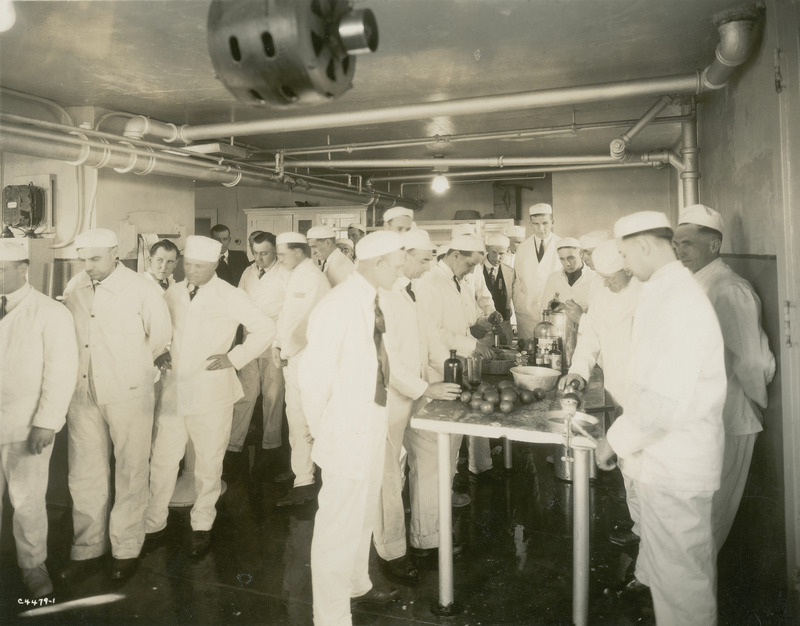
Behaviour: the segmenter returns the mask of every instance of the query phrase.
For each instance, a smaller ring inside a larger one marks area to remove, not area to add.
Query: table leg
[[[572,622],[577,626],[586,626],[588,619],[588,609],[590,554],[589,546],[590,528],[589,483],[589,465],[591,461],[589,448],[573,447],[574,460],[573,491],[574,495],[573,524],[573,607]]]
[[[446,433],[438,433],[439,511],[439,548],[438,552],[439,566],[439,596],[438,603],[432,608],[437,615],[451,615],[455,613],[454,596],[452,538],[452,483],[450,454],[451,456],[451,435]]]
[[[502,437],[504,457],[504,465],[505,469],[512,469],[512,445],[511,441],[506,437]]]

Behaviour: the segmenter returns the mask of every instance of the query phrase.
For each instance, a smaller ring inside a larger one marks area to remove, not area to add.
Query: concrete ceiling
[[[352,88],[337,99],[311,108],[264,108],[240,103],[215,76],[207,44],[208,0],[127,1],[59,1],[15,2],[17,21],[13,29],[0,35],[0,85],[50,99],[66,107],[89,106],[146,115],[161,121],[191,125],[321,114],[578,85],[690,73],[711,63],[718,38],[711,16],[741,4],[736,0],[360,0],[354,6],[374,10],[381,39],[376,53],[358,58]],[[631,98],[620,102],[516,111],[509,113],[459,116],[236,138],[249,146],[267,151],[256,156],[269,159],[270,152],[281,148],[425,137],[637,118],[656,100]],[[619,127],[525,140],[511,139],[385,149],[357,153],[358,158],[415,158],[443,154],[451,157],[532,156],[607,154],[609,141],[625,128]],[[651,124],[633,143],[636,151],[671,148],[679,138],[678,124]],[[672,106],[661,115],[678,115],[680,107]]]

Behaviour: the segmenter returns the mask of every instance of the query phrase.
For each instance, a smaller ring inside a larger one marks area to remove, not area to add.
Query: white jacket
[[[292,272],[286,287],[286,297],[277,324],[277,333],[274,346],[280,348],[282,358],[287,359],[296,355],[305,348],[307,341],[306,332],[309,316],[314,308],[330,289],[329,283],[314,261],[310,259],[306,259],[296,266]]]
[[[236,372],[263,352],[275,338],[275,325],[270,318],[259,310],[244,291],[234,287],[215,275],[204,285],[200,286],[194,298],[190,301],[186,280],[177,283],[168,289],[164,297],[173,320],[173,337],[170,349],[172,369],[166,371],[161,405],[175,407],[179,416],[204,413],[231,405],[242,396],[242,388]],[[217,354],[226,354],[234,367],[210,371],[206,369],[209,357]],[[239,324],[244,325],[247,335],[243,344],[232,347]]]
[[[465,280],[460,281],[461,291],[459,292],[453,280],[454,275],[443,259],[415,282],[415,291],[420,314],[426,323],[430,324],[448,350],[455,349],[460,356],[467,357],[474,352],[477,341],[471,334],[470,327],[476,323],[481,314],[471,287]]]
[[[76,394],[84,395],[88,392],[90,370],[99,405],[129,400],[153,393],[153,360],[164,352],[170,340],[172,330],[169,313],[160,288],[151,281],[118,263],[116,269],[93,290],[91,280],[84,270],[70,280],[64,292],[64,303],[73,315],[79,351],[79,374]]]
[[[0,321],[0,445],[26,441],[32,426],[58,431],[62,428],[70,401],[77,382],[78,364],[78,353],[73,320],[67,308],[25,284],[15,295],[23,298]]]
[[[581,275],[574,284],[570,286],[563,268],[552,273],[547,279],[541,294],[541,308],[543,311],[558,292],[561,303],[571,299],[586,312],[589,308],[590,292],[597,276],[597,274],[584,264]]]
[[[626,384],[631,341],[633,318],[642,284],[633,276],[625,289],[616,294],[604,286],[595,296],[589,311],[582,316],[578,329],[577,344],[568,373],[580,375],[588,382],[595,364],[603,369],[605,389],[609,392],[618,405],[625,405],[624,396]]]
[[[693,275],[707,294],[717,314],[725,346],[725,362],[727,374],[727,394],[723,412],[726,434],[739,435],[756,433],[762,430],[760,409],[767,406],[767,386],[774,376],[776,366],[774,357],[770,351],[767,337],[761,326],[761,301],[748,281],[737,274],[718,257]]]
[[[720,485],[724,440],[722,413],[726,389],[723,341],[716,315],[708,299],[689,271],[676,260],[658,269],[642,287],[634,318],[624,411],[607,432],[607,440],[623,463],[623,470],[629,477],[667,489],[682,491],[715,491]]]
[[[346,279],[355,269],[354,263],[349,259],[336,247],[325,260],[323,273],[328,280],[331,287],[335,287]]]
[[[514,263],[515,279],[513,286],[512,295],[515,312],[521,329],[520,337],[532,335],[533,328],[541,319],[541,313],[546,303],[542,303],[542,292],[547,278],[561,267],[557,252],[556,245],[561,239],[552,232],[544,241],[545,248],[541,263],[537,259],[535,238],[532,236],[520,244],[516,251]]]
[[[298,377],[304,411],[314,442],[311,458],[324,470],[355,479],[365,479],[371,451],[369,443],[385,436],[387,423],[385,410],[382,419],[376,420],[374,414],[378,357],[374,339],[376,290],[356,271],[340,285],[326,295],[313,311],[308,322],[308,346],[299,359]]]

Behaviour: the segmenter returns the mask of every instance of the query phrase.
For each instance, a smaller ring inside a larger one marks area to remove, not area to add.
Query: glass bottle
[[[460,361],[456,355],[456,350],[450,350],[450,358],[446,359],[444,363],[444,382],[455,383],[461,385],[463,376],[463,367]]]
[[[548,351],[552,338],[556,336],[557,332],[556,328],[550,319],[551,312],[546,308],[542,313],[542,321],[534,329],[534,356],[541,351],[544,355]]]
[[[553,298],[548,304],[548,309],[550,313],[549,321],[555,325],[558,330],[557,336],[561,337],[562,343],[566,333],[567,321],[566,315],[563,304],[559,298],[560,293],[556,292]]]
[[[558,341],[553,341],[551,351],[551,360],[550,367],[559,371],[563,371],[563,356],[558,344]]]

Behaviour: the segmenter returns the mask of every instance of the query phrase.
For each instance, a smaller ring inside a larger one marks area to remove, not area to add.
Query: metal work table
[[[452,541],[451,460],[450,436],[460,434],[491,438],[503,437],[510,441],[521,441],[531,443],[564,444],[564,425],[554,419],[561,410],[559,393],[551,390],[543,400],[526,405],[517,405],[513,412],[484,414],[472,410],[469,405],[458,401],[433,400],[410,420],[412,427],[438,433],[439,514],[439,588],[438,613],[444,615],[457,613],[454,598]],[[583,625],[587,624],[589,580],[589,477],[592,450],[595,446],[593,440],[575,434],[569,443],[574,457],[573,576],[573,624]],[[605,433],[603,413],[607,410],[601,375],[597,368],[585,391],[581,413],[600,413],[597,424],[580,423],[592,436],[599,438]],[[485,376],[484,380],[495,382],[505,377]]]

